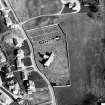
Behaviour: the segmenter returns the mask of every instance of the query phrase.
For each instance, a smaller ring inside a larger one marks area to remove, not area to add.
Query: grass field
[[[73,86],[66,88],[55,88],[56,97],[57,97],[59,105],[91,105],[88,103],[89,104],[84,103],[84,99],[86,95],[92,95],[95,97],[105,96],[105,85],[103,77],[104,77],[105,62],[102,44],[101,40],[104,36],[103,27],[102,29],[102,24],[99,24],[95,21],[90,18],[85,15],[87,14],[75,14],[74,15],[70,15],[70,16],[65,18],[60,24],[61,27],[65,33],[67,38],[68,44],[69,45],[68,48],[70,62],[71,84]],[[91,100],[87,100],[88,102]],[[96,104],[91,104],[94,105]]]
[[[61,0],[29,0],[31,1],[27,0],[17,0],[19,1],[15,0],[7,0],[11,2],[10,3],[16,14],[20,22],[22,22],[33,17],[36,17],[42,15],[56,14],[56,13],[60,12],[61,8],[62,10],[62,5],[60,1]]]
[[[48,87],[48,85],[44,79],[40,76],[40,74],[34,71],[32,71],[29,76],[28,78],[30,78],[28,79],[34,81],[36,89],[39,88],[43,88]]]
[[[38,29],[32,29],[34,30],[27,31],[27,34],[31,40],[34,48],[35,61],[40,71],[44,74],[45,74],[45,75],[51,83],[56,83],[57,86],[63,86],[70,85],[69,76],[69,69],[67,56],[66,47],[66,42],[65,37],[57,25],[53,25],[55,26],[51,26]],[[54,52],[54,60],[49,67],[44,67],[42,63],[40,63],[40,59],[39,52],[42,54],[45,54],[47,52],[52,53],[50,52]],[[41,44],[40,43],[41,41],[45,41],[45,43]],[[60,39],[55,39],[58,37]]]

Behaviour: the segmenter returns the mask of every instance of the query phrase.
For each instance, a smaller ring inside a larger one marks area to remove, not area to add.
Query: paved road
[[[23,29],[20,23],[18,25],[17,23],[17,28],[19,28],[20,29],[22,34],[27,40],[29,45],[32,52],[31,51],[31,56],[32,64],[34,68],[34,70],[38,72],[46,82],[48,85],[49,90],[51,94],[52,100],[53,105],[56,105],[55,97],[53,89],[50,84],[50,83],[46,77],[39,71],[35,63],[34,57],[33,48],[31,42]],[[9,7],[14,14],[15,17],[18,22],[19,22],[17,17],[16,17],[15,13],[12,8],[10,4],[6,1]]]

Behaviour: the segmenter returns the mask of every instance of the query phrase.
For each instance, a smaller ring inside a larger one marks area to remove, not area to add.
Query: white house
[[[75,12],[72,12],[72,13],[78,13],[81,10],[81,5],[80,3],[79,0],[61,0],[62,4],[66,5],[65,4],[68,4],[69,3],[69,7],[70,9],[72,8],[72,10],[74,10]],[[75,6],[74,5],[75,5]],[[74,6],[74,7],[73,7]]]
[[[6,62],[6,58],[4,54],[1,50],[0,48],[0,63],[2,63]]]
[[[5,92],[0,89],[0,104],[3,105],[9,105],[13,102],[12,98],[9,97]]]
[[[53,62],[55,54],[54,53],[53,51],[52,53],[48,59],[45,63],[44,65],[48,67],[49,67],[52,62]]]

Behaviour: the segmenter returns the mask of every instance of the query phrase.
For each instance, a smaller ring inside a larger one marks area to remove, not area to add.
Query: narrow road
[[[33,50],[33,46],[32,46],[31,42],[23,29],[21,24],[20,24],[18,19],[13,9],[10,4],[10,3],[5,0],[5,1],[9,7],[10,9],[13,13],[15,17],[19,24],[17,24],[17,28],[21,30],[22,35],[26,38],[30,47],[30,49],[32,52],[31,53],[31,57],[32,63],[34,70],[38,72],[46,82],[48,85],[49,90],[52,98],[52,101],[53,105],[56,105],[55,97],[54,92],[52,86],[51,86],[49,81],[48,80],[44,75],[44,74],[41,73],[38,69],[35,63],[34,54]]]

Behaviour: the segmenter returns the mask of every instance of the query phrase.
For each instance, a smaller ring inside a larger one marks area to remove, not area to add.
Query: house
[[[20,88],[18,83],[10,85],[9,86],[10,91],[16,96],[19,97],[21,96],[20,93]]]
[[[0,104],[3,105],[10,105],[13,101],[4,91],[0,89]]]
[[[71,12],[73,13],[78,13],[81,9],[81,4],[79,0],[61,0],[62,4],[67,5],[69,5],[67,6],[75,12]]]
[[[2,80],[0,76],[0,86],[2,86]]]
[[[4,54],[1,50],[0,48],[0,63],[5,63],[6,62],[6,58]]]
[[[30,80],[29,79],[28,75],[29,77],[29,72],[31,71],[25,71],[23,72],[24,74],[23,83],[25,90],[28,94],[32,94],[32,92],[36,92],[35,85],[34,81]]]
[[[54,55],[53,51],[46,62],[45,62],[44,66],[45,66],[49,67],[50,65],[54,60],[55,53]]]
[[[13,25],[12,20],[8,17],[5,18],[6,20],[7,27],[11,27]]]
[[[35,84],[34,81],[30,80],[29,79],[29,83],[28,94],[33,94],[31,93],[36,92]]]
[[[26,56],[30,56],[31,52],[30,50],[30,46],[28,45],[28,41],[26,40],[25,39],[22,43],[21,49],[24,51],[24,55]]]
[[[46,52],[45,54],[41,54],[39,51],[38,53],[40,57],[42,59],[38,61],[42,64],[44,65],[42,66],[49,67],[52,62],[53,62],[55,54],[53,53],[55,52]]]
[[[17,58],[17,66],[20,67],[24,68],[24,65],[23,62],[20,60],[24,58],[24,54],[23,50],[19,49],[18,51]]]

